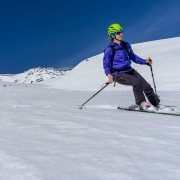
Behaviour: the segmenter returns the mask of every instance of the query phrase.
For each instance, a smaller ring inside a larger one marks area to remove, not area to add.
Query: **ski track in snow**
[[[89,108],[88,109],[90,108],[101,109],[117,109],[118,105],[111,106],[107,104],[108,105],[98,105],[90,106],[86,105],[85,108]]]

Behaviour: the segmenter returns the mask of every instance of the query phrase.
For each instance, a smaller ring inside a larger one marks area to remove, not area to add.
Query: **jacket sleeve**
[[[138,64],[142,64],[140,65],[146,64],[146,60],[141,58],[135,54],[134,53],[132,49],[130,44],[128,43],[127,42],[127,47],[128,47],[130,51],[129,54],[130,59],[134,62]]]
[[[112,51],[111,48],[108,47],[105,51],[103,59],[103,67],[106,75],[111,74],[111,61],[110,63],[112,55]]]

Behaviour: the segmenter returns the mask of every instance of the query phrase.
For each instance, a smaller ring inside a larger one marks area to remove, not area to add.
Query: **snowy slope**
[[[131,105],[134,101],[133,93],[130,91],[119,91],[125,88],[123,86],[111,87],[107,87],[107,91],[103,91],[85,105],[81,111],[78,107],[96,92],[87,90],[97,90],[107,80],[102,69],[102,54],[88,59],[90,61],[84,61],[62,78],[58,77],[50,80],[44,81],[48,86],[41,83],[29,84],[5,82],[0,81],[0,98],[1,96],[0,111],[0,180],[180,180],[180,118],[175,116],[130,112],[117,110],[117,106],[122,105]],[[151,56],[155,62],[153,67],[158,89],[164,90],[158,92],[161,97],[161,102],[166,105],[180,107],[179,70],[179,60],[177,59],[179,55],[179,50],[180,38],[174,38],[165,40],[144,43],[133,45],[136,53],[144,57]],[[151,80],[149,67],[137,65],[137,69],[148,79]],[[80,89],[80,91],[74,91],[71,89]],[[170,42],[175,42],[169,46]],[[164,86],[164,83],[170,86]]]
[[[153,64],[153,69],[158,92],[159,91],[180,91],[180,80],[179,76],[180,68],[180,37],[176,37],[178,38],[173,38],[141,43],[132,45],[134,52],[139,56],[145,59],[149,56],[153,59],[154,63]],[[88,59],[89,61],[84,60],[73,69],[65,78],[61,79],[56,79],[52,81],[48,81],[45,83],[51,85],[55,88],[63,89],[88,90],[96,90],[100,88],[102,84],[106,82],[107,78],[104,73],[102,65],[103,54],[99,54],[99,55],[92,57]],[[132,62],[132,67],[136,69],[139,73],[143,75],[148,82],[153,86],[153,83],[150,68],[145,65],[138,65]],[[132,88],[125,86],[117,85],[115,89],[112,85],[105,89],[108,90],[129,90]]]
[[[6,87],[3,87],[4,82],[0,82],[0,94],[1,98],[0,109],[1,109],[0,118],[0,180],[126,180],[180,180],[180,118],[153,114],[154,115],[122,111],[118,111],[116,108],[119,104],[128,105],[132,103],[134,99],[132,92],[121,92],[113,93],[110,91],[104,91],[90,101],[83,110],[78,109],[78,105],[91,96],[93,92],[83,91],[68,91],[56,89],[48,89],[45,85],[34,84],[6,83]],[[161,92],[163,102],[170,105],[180,106],[180,92]]]
[[[58,69],[52,68],[45,68],[37,67],[39,68],[28,69],[30,70],[23,72],[25,73],[15,74],[16,75],[6,74],[0,75],[0,80],[3,81],[9,82],[24,83],[35,83],[43,81],[54,78],[59,77],[61,77],[68,73],[70,71],[63,71]]]

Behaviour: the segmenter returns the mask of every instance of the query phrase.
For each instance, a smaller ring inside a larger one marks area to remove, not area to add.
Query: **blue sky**
[[[64,69],[73,67],[86,58],[102,53],[103,48],[107,46],[109,42],[107,31],[108,26],[113,23],[120,23],[124,29],[124,40],[130,43],[136,43],[154,40],[180,36],[180,0],[148,0],[144,1],[140,0],[121,0],[117,1],[97,0],[96,1],[72,0],[63,1],[61,0],[11,0],[1,0],[0,9],[0,24],[1,28],[0,35],[0,74],[7,73],[19,73],[32,68],[40,66],[45,67],[52,67]]]

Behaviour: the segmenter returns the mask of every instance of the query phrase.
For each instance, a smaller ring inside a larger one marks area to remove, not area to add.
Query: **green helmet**
[[[117,31],[119,30],[123,30],[122,26],[119,24],[113,24],[111,25],[110,25],[108,29],[108,33],[109,35],[113,34]]]

